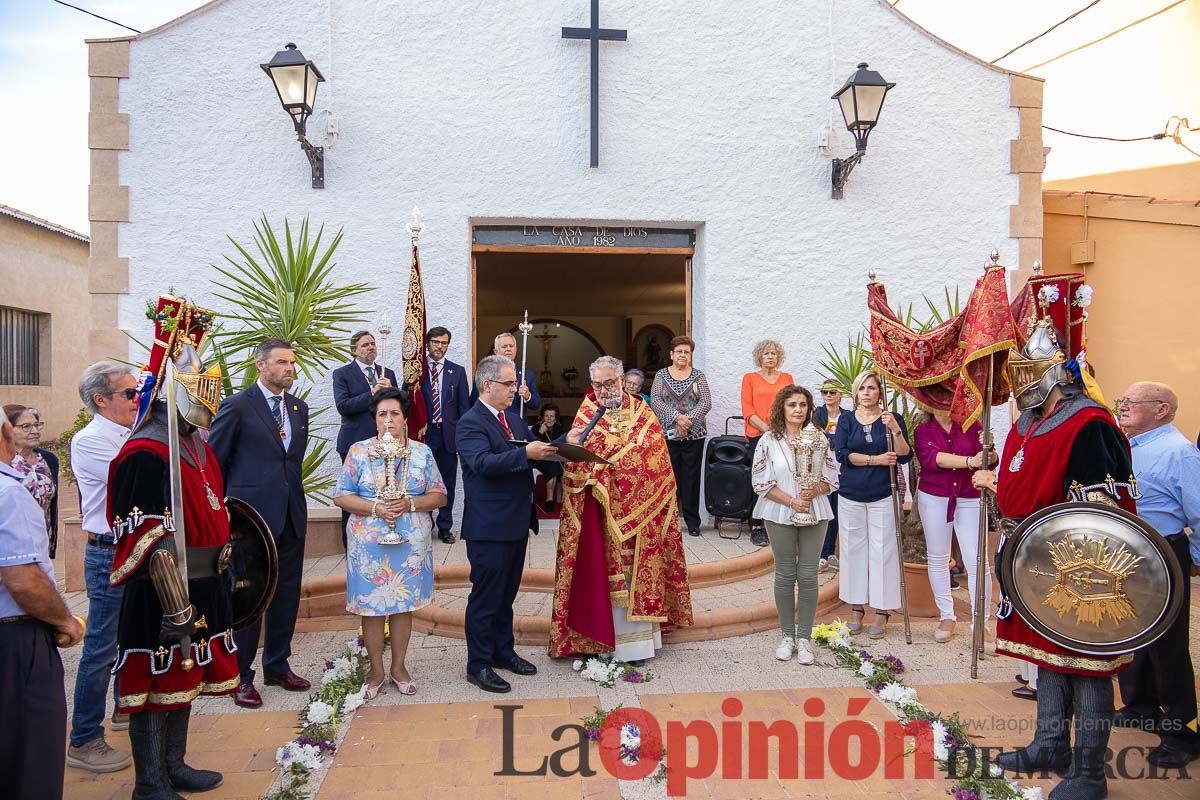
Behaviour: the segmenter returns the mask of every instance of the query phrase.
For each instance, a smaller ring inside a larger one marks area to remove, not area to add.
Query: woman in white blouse
[[[813,398],[809,389],[799,386],[788,386],[780,390],[771,407],[769,429],[760,439],[755,451],[752,472],[753,488],[759,499],[752,514],[764,520],[775,561],[774,593],[783,638],[775,653],[778,660],[787,661],[795,653],[800,664],[812,664],[814,660],[810,637],[818,599],[818,568],[826,527],[833,514],[828,495],[837,490],[839,469],[823,432],[812,424]]]

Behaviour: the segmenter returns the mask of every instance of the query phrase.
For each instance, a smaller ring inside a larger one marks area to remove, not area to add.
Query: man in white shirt
[[[71,468],[80,493],[83,532],[86,537],[84,568],[89,605],[86,632],[75,684],[70,746],[66,760],[67,765],[101,774],[126,768],[132,761],[128,754],[114,750],[106,743],[103,725],[112,669],[117,655],[117,632],[123,589],[109,585],[114,549],[113,533],[107,516],[108,466],[124,443],[137,416],[136,379],[128,367],[108,360],[89,365],[80,378],[79,395],[93,419],[71,439]],[[128,727],[128,717],[114,713],[111,727],[118,731]]]
[[[16,800],[62,800],[65,746],[62,734],[66,719],[63,665],[54,643],[56,634],[64,645],[77,643],[83,637],[83,628],[68,610],[56,587],[41,508],[22,484],[22,474],[10,466],[16,452],[12,424],[0,416],[0,718],[6,722],[0,727],[0,774],[4,781],[4,796]]]

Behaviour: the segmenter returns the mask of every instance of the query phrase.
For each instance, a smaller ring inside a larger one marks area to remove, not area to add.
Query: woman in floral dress
[[[390,679],[401,694],[410,695],[417,691],[404,662],[411,634],[411,612],[428,605],[433,594],[432,523],[431,512],[447,504],[446,488],[428,445],[407,439],[406,430],[407,397],[393,387],[377,388],[371,402],[378,435],[355,444],[349,449],[335,494],[334,504],[351,514],[347,528],[347,611],[360,616],[370,665],[365,688],[366,697],[373,700],[385,682],[383,659],[385,619],[389,628],[392,654]],[[397,499],[379,499],[390,475],[404,496]],[[388,432],[395,440],[380,442]],[[381,539],[393,539],[398,543],[381,543]]]

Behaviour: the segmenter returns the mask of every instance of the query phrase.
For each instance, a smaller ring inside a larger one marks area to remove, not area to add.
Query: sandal
[[[874,639],[882,639],[885,635],[886,627],[890,618],[890,612],[876,611],[876,624],[871,625],[868,629],[868,637]],[[882,618],[882,624],[879,623]]]
[[[863,628],[862,622],[865,617],[866,610],[864,606],[860,606],[856,607],[852,605],[850,610],[854,616],[848,626],[848,632],[852,635],[860,634]]]
[[[378,695],[386,682],[385,680],[381,680],[378,684],[372,685],[368,682],[364,682],[361,690],[363,693],[365,700],[374,700]]]
[[[395,686],[398,692],[403,695],[409,696],[414,695],[417,691],[416,685],[409,681],[400,681],[394,677],[391,677],[391,681]]]

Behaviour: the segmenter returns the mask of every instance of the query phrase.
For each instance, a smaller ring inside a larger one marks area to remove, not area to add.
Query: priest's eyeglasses
[[[1166,401],[1158,400],[1139,400],[1122,397],[1115,402],[1117,407],[1129,406],[1139,404],[1162,404]]]
[[[616,388],[620,379],[618,378],[614,378],[603,382],[592,381],[591,384],[592,388],[597,391],[610,390]]]

